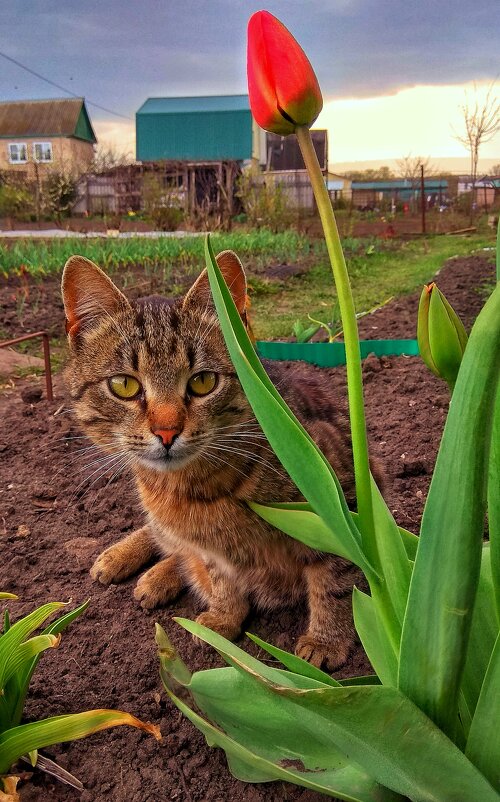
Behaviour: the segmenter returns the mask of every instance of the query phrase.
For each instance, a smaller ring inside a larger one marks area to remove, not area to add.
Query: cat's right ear
[[[125,297],[102,270],[91,261],[81,256],[73,256],[67,262],[64,268],[62,279],[62,294],[66,318],[66,330],[71,341],[77,335],[94,326],[102,316],[114,316],[116,312],[130,307],[129,303]]]

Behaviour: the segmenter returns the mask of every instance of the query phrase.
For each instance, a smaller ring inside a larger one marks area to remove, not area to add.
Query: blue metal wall
[[[176,160],[201,161],[220,160],[245,160],[252,158],[252,116],[249,108],[244,109],[189,111],[164,112],[150,105],[148,111],[148,100],[136,115],[136,156],[139,161]]]

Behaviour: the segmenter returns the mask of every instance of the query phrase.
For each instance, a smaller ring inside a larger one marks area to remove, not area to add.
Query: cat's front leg
[[[352,587],[359,573],[353,565],[340,558],[325,558],[321,561],[316,562],[304,568],[307,583],[309,610],[309,623],[307,632],[298,639],[295,649],[296,654],[319,668],[324,664],[328,670],[333,671],[346,662],[355,643],[355,632],[352,614]]]
[[[229,576],[216,566],[211,565],[205,567],[210,580],[210,593],[208,597],[209,608],[196,618],[197,622],[211,629],[229,640],[233,640],[240,634],[242,625],[250,610],[250,606],[247,597],[239,589],[235,579]],[[192,583],[195,588],[202,596],[206,596],[207,585],[204,581],[202,585],[198,585],[199,575]]]
[[[159,561],[141,576],[134,591],[134,598],[146,609],[152,609],[170,602],[177,598],[186,584],[181,568],[181,558],[177,555],[173,554]]]
[[[127,536],[101,553],[95,561],[90,571],[91,577],[105,585],[120,582],[135,574],[158,553],[157,547],[149,526],[146,525]]]

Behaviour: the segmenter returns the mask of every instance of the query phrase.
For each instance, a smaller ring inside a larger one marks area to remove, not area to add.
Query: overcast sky
[[[0,51],[87,99],[131,118],[148,96],[246,93],[246,26],[249,15],[263,6],[246,0],[215,0],[204,2],[192,0],[64,0],[4,0],[0,5]],[[500,73],[500,0],[413,0],[277,0],[266,7],[286,24],[305,49],[317,73],[326,100],[385,96],[418,85],[461,85],[471,81],[490,82]],[[0,100],[65,96],[61,92],[0,57]],[[113,117],[88,103],[93,121],[112,122]]]

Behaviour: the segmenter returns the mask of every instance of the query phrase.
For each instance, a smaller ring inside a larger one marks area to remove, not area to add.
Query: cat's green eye
[[[130,400],[136,397],[141,390],[141,386],[138,380],[131,376],[123,375],[117,375],[108,379],[108,384],[112,393],[119,398],[126,400]]]
[[[209,394],[215,387],[217,383],[217,374],[211,371],[203,371],[191,377],[188,382],[188,389],[191,394],[197,396],[203,396]]]

